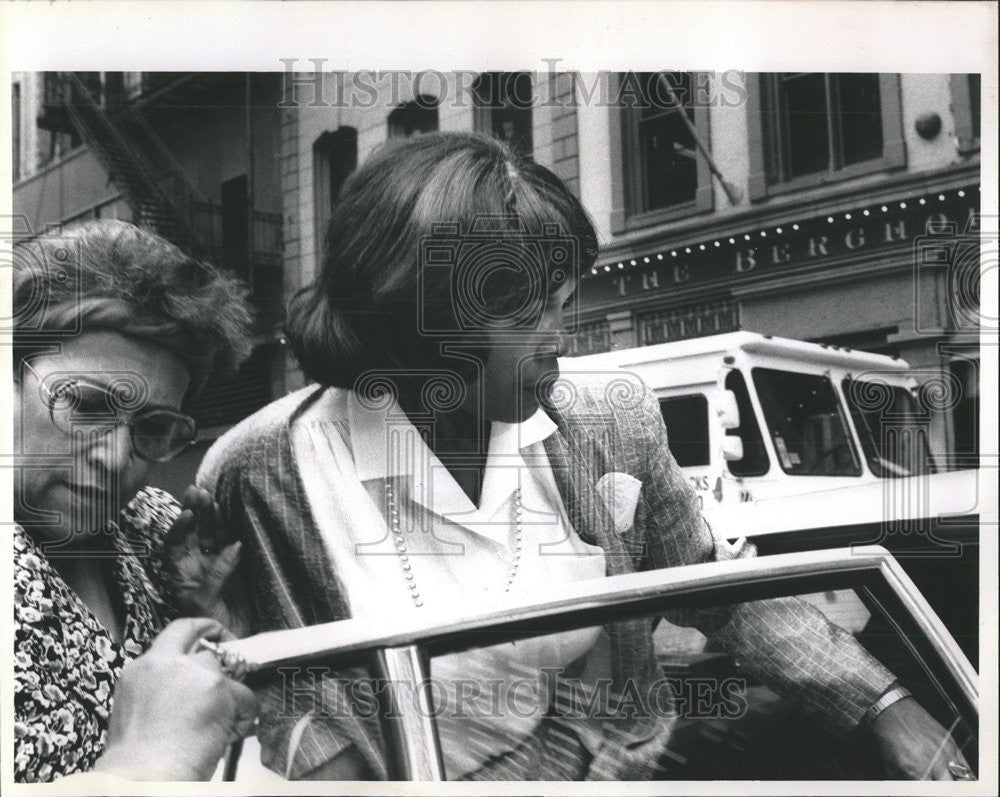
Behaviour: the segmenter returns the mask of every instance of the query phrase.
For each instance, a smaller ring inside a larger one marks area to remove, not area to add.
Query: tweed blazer
[[[752,545],[733,546],[716,540],[698,510],[695,495],[670,452],[667,435],[655,394],[630,375],[563,375],[545,408],[558,428],[544,443],[567,513],[581,539],[605,550],[608,575],[753,555]],[[244,547],[236,582],[246,589],[253,632],[310,625],[349,617],[348,603],[337,576],[337,563],[329,561],[310,511],[292,446],[291,424],[325,390],[312,385],[274,402],[229,431],[208,452],[199,471],[198,482],[213,492]],[[739,660],[745,670],[840,734],[856,728],[868,707],[890,686],[894,676],[864,651],[848,633],[830,624],[818,610],[798,599],[777,599],[718,609],[691,610],[667,616],[674,623],[696,627]],[[348,739],[357,746],[375,777],[387,777],[377,722],[351,710],[352,701],[371,699],[362,689],[348,694],[337,684],[321,686],[323,711],[337,717],[325,739],[323,723],[313,722],[299,746],[294,774],[326,762]],[[650,618],[610,624],[612,678],[616,689],[649,684],[657,675]],[[267,766],[285,772],[287,741],[297,716],[316,711],[315,693],[285,684],[284,694],[263,700],[261,741]],[[596,488],[600,478],[609,473],[626,474],[642,483],[632,523],[623,530]],[[643,769],[630,769],[621,742],[592,771],[622,779],[639,779]],[[623,747],[637,750],[654,742],[663,725],[633,721]]]

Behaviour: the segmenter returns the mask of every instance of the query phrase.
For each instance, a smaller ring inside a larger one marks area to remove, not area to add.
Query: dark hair
[[[90,329],[111,329],[161,345],[179,355],[192,374],[187,399],[197,394],[209,377],[234,372],[252,349],[252,312],[247,300],[247,288],[236,277],[185,255],[179,248],[154,233],[120,220],[95,220],[53,231],[15,246],[13,295],[15,375],[22,361],[54,343]]]
[[[597,253],[597,235],[580,202],[550,170],[518,156],[502,142],[483,135],[466,133],[431,133],[383,145],[345,183],[328,224],[324,258],[318,279],[291,299],[286,335],[306,375],[327,386],[352,387],[363,372],[375,370],[401,371],[442,366],[468,377],[460,360],[440,355],[442,340],[479,340],[490,325],[530,326],[541,311],[546,297],[568,276],[577,276],[592,265]]]

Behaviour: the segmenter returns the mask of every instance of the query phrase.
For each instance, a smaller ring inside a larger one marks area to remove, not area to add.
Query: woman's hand
[[[172,600],[178,610],[186,616],[211,617],[237,633],[241,632],[243,624],[240,612],[223,599],[223,589],[239,561],[241,543],[230,539],[218,505],[208,491],[193,485],[185,491],[182,500],[183,511],[168,531],[164,545],[166,571],[172,582]]]
[[[206,780],[211,777],[227,746],[251,733],[258,708],[256,698],[247,687],[222,675],[217,658],[209,651],[197,651],[197,641],[203,637],[217,642],[232,637],[218,622],[207,618],[187,618],[172,622],[159,635],[146,653],[125,665],[116,686],[105,750],[93,770],[135,780]]]

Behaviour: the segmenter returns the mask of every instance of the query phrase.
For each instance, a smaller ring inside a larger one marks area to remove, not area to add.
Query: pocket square
[[[619,534],[624,534],[632,528],[642,485],[641,481],[626,473],[620,472],[610,472],[603,475],[595,486],[614,522],[615,531]]]

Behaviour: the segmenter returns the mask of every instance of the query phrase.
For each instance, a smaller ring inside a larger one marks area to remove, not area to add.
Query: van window
[[[682,467],[709,465],[710,458],[708,408],[707,398],[702,393],[661,399],[660,404],[661,413],[668,431],[669,447],[677,462]]]
[[[732,370],[726,377],[725,388],[735,394],[741,424],[736,428],[725,431],[727,435],[737,436],[742,439],[744,455],[741,460],[727,462],[730,472],[736,476],[757,476],[765,474],[769,469],[769,459],[742,371]]]
[[[782,470],[791,475],[855,476],[861,474],[860,463],[849,436],[847,422],[832,383],[825,376],[754,367],[751,373]]]
[[[873,473],[881,477],[901,477],[935,472],[935,465],[929,449],[927,423],[922,419],[912,395],[905,388],[871,380],[854,380],[849,377],[842,381],[842,389],[856,426],[865,456]]]

